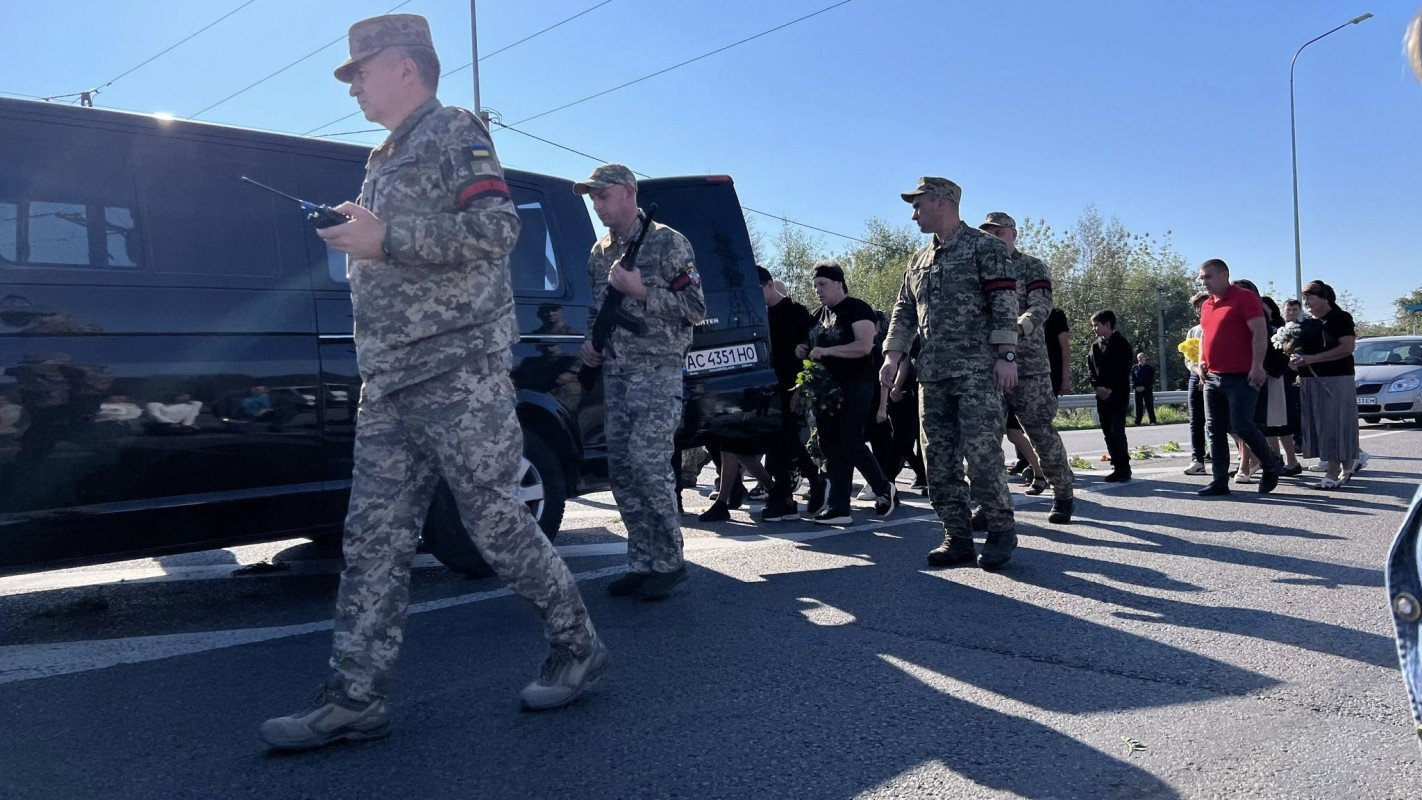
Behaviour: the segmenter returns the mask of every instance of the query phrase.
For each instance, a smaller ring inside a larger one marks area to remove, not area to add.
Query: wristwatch
[[[1009,351],[1007,352],[998,354],[997,358],[1005,361],[1014,365],[1017,359],[1017,355],[1015,351]]]

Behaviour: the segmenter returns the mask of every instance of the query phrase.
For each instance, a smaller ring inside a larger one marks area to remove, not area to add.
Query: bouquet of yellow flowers
[[[1192,337],[1186,339],[1177,346],[1177,350],[1192,364],[1197,365],[1200,363],[1201,353],[1201,339]]]

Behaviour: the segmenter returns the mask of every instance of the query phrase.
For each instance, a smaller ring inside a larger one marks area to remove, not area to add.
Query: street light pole
[[[472,62],[473,104],[472,111],[487,123],[487,119],[482,111],[479,80],[479,63],[477,37],[477,23],[476,0],[470,0],[471,40]]]
[[[1307,42],[1297,50],[1291,62],[1290,73],[1290,104],[1293,192],[1294,247],[1296,274],[1296,291],[1295,298],[1302,299],[1302,276],[1300,234],[1297,145],[1294,84],[1295,65],[1299,56],[1307,46],[1350,25],[1355,25],[1372,17],[1373,13],[1365,13]]]

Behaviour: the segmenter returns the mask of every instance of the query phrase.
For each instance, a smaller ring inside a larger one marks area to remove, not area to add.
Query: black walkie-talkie
[[[330,206],[321,205],[302,200],[244,176],[240,180],[297,203],[302,211],[306,213],[306,220],[319,229],[347,223],[351,218],[334,210]]]

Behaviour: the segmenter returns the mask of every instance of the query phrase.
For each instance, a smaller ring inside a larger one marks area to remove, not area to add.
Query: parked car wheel
[[[520,498],[529,508],[550,542],[555,538],[563,517],[567,496],[567,489],[562,465],[555,451],[535,433],[524,431],[523,471],[518,492]],[[446,484],[441,480],[424,527],[423,538],[426,549],[448,568],[472,577],[486,577],[494,574],[466,532],[451,493]]]

